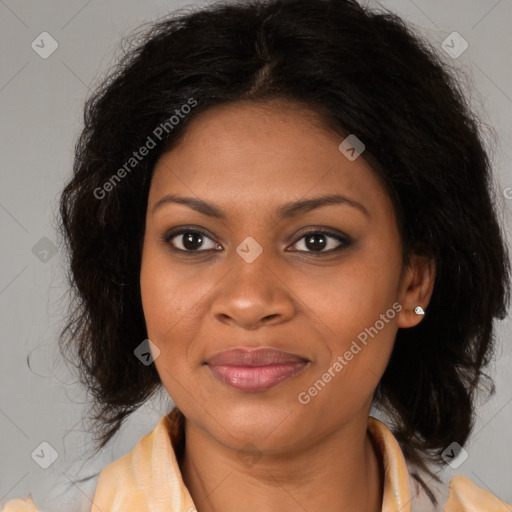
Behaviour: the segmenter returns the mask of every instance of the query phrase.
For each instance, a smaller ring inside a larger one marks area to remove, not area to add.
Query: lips
[[[238,348],[218,353],[207,360],[206,364],[212,373],[217,379],[233,388],[243,391],[256,392],[268,389],[291,378],[304,369],[309,361],[298,355],[270,348]]]

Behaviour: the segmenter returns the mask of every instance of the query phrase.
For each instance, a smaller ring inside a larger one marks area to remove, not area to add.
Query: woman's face
[[[283,102],[260,104],[242,102],[209,109],[192,121],[179,145],[161,157],[155,168],[149,194],[141,273],[141,294],[149,338],[161,351],[154,361],[164,387],[188,420],[226,446],[238,448],[250,442],[262,452],[305,447],[357,418],[367,418],[374,391],[386,367],[398,327],[412,327],[420,318],[411,311],[419,302],[424,308],[430,296],[420,265],[402,270],[400,238],[390,198],[364,159],[338,149],[344,138],[322,126],[313,113]],[[240,347],[239,357],[257,347],[267,347],[296,355],[277,360],[263,360],[248,368],[248,359],[213,360],[214,354]],[[340,196],[336,201],[290,205],[326,196]],[[177,228],[187,228],[185,234],[170,233]],[[196,203],[187,205],[183,198],[189,198]],[[193,230],[207,231],[207,236]]]

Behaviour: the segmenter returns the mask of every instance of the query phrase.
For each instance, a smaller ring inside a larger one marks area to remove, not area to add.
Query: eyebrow
[[[362,212],[365,216],[370,217],[368,210],[360,203],[344,196],[337,194],[332,194],[309,199],[305,199],[285,204],[276,209],[276,213],[279,219],[291,218],[328,205],[347,205],[355,208]],[[157,201],[153,207],[152,212],[153,213],[165,204],[183,204],[204,215],[219,219],[225,220],[226,216],[218,206],[207,203],[197,198],[177,196],[173,194],[169,194]]]

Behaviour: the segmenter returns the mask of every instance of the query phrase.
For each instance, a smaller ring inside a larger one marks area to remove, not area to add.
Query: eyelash
[[[185,250],[174,247],[170,242],[174,237],[188,233],[198,233],[217,243],[211,233],[203,229],[197,228],[188,228],[184,227],[169,231],[162,237],[162,241],[168,245],[170,245],[171,251],[192,255],[196,255],[213,251],[217,251],[214,249],[190,251],[192,250]],[[299,252],[317,256],[328,255],[346,248],[352,244],[350,237],[319,228],[311,230],[301,235],[292,245],[296,244],[301,240],[311,234],[321,234],[333,238],[342,244],[337,247],[326,251],[314,252],[316,251],[297,251]]]

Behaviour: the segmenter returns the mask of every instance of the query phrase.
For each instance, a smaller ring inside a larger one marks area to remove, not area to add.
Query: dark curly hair
[[[437,270],[433,294],[424,320],[415,328],[399,329],[390,361],[375,393],[375,402],[392,416],[395,433],[408,460],[426,470],[426,462],[442,462],[441,453],[453,440],[464,446],[473,425],[475,393],[487,379],[483,371],[494,353],[494,318],[505,318],[510,294],[510,264],[493,197],[491,166],[478,121],[472,112],[458,82],[429,45],[413,34],[397,15],[365,9],[353,0],[253,0],[224,3],[175,13],[137,33],[113,70],[86,102],[83,131],[76,146],[74,173],[60,200],[61,227],[70,257],[70,280],[76,292],[67,323],[60,339],[61,350],[75,349],[81,377],[94,398],[91,416],[96,421],[98,449],[104,446],[118,430],[126,417],[140,406],[162,385],[154,365],[144,366],[132,352],[147,336],[141,301],[139,279],[147,197],[156,159],[175,145],[192,119],[213,106],[238,101],[288,100],[308,107],[319,115],[325,124],[344,136],[352,132],[366,144],[365,157],[386,188],[394,205],[402,241],[404,266],[413,252],[433,259]],[[134,152],[147,144],[150,136],[154,145],[145,157],[131,162]],[[176,124],[171,118],[195,102]]]

